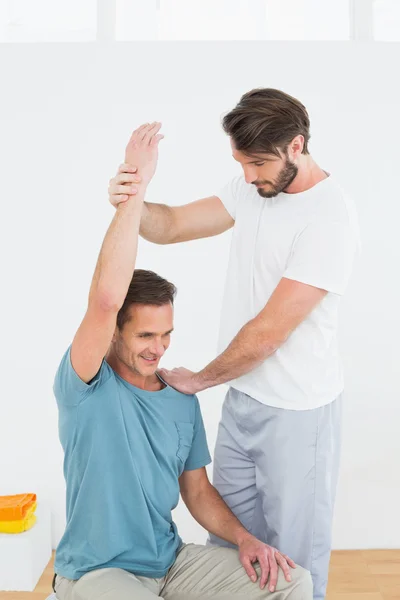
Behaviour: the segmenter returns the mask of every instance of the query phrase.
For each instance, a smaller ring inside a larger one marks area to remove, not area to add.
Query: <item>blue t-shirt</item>
[[[66,482],[67,525],[56,554],[55,573],[70,579],[77,579],[91,570],[109,567],[122,568],[135,574],[154,578],[163,577],[175,560],[181,541],[171,515],[179,500],[179,477],[184,470],[194,470],[205,466],[211,462],[204,427],[197,397],[185,395],[168,386],[159,391],[145,391],[130,384],[116,373],[105,360],[95,378],[88,384],[82,381],[72,367],[69,347],[62,359],[56,375],[53,387],[59,410],[59,434],[64,453],[64,474]]]

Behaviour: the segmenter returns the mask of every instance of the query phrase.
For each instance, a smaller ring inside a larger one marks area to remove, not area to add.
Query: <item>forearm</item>
[[[121,308],[132,278],[137,256],[138,236],[144,196],[145,188],[141,187],[136,195],[126,202],[119,205],[105,236],[99,255],[89,294],[89,302],[95,298],[110,307]]]
[[[225,351],[194,376],[197,392],[232,380],[243,375],[256,368],[277,350],[284,340],[282,336],[276,331],[272,327],[268,329],[265,326],[261,327],[259,322],[255,319],[245,325],[237,334]]]
[[[216,489],[210,484],[204,491],[191,498],[187,498],[185,502],[190,512],[197,522],[209,532],[231,543],[238,545],[247,537],[250,536],[249,532],[245,529],[241,523],[235,516],[223,500]]]
[[[151,203],[145,202],[143,208],[140,226],[140,235],[145,239],[151,242],[159,244],[166,244],[173,243],[174,237],[174,221],[172,208],[166,205],[162,204]]]

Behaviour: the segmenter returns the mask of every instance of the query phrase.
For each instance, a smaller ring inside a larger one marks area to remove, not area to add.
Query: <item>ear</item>
[[[290,159],[295,162],[298,159],[302,152],[304,147],[304,138],[305,137],[300,134],[294,138],[290,143],[288,147],[288,154]]]

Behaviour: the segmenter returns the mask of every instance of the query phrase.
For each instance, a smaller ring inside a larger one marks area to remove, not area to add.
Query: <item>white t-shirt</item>
[[[259,366],[246,374],[229,382],[231,386],[270,406],[287,409],[302,410],[320,407],[333,401],[343,390],[343,375],[337,344],[338,310],[341,296],[344,292],[350,275],[354,256],[359,246],[359,236],[357,218],[353,203],[330,175],[307,191],[295,194],[282,193],[270,199],[260,197],[254,185],[245,183],[243,175],[235,178],[217,194],[230,214],[235,220],[222,311],[218,352],[224,351],[240,329],[263,309],[283,276],[328,291],[322,301],[292,333],[285,343]]]

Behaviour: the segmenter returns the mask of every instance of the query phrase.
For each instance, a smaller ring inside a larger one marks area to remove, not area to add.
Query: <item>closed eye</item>
[[[257,166],[260,167],[264,165],[265,163],[266,162],[263,162],[259,163],[254,163],[256,167]]]

